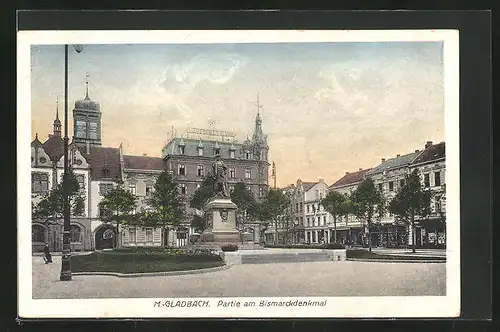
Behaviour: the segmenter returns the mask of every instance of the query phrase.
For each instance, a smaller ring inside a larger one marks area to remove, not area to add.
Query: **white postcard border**
[[[274,30],[270,31],[177,31],[18,31],[17,141],[18,207],[18,314],[24,318],[97,318],[156,317],[160,318],[179,317],[368,317],[457,317],[460,312],[460,248],[459,117],[459,32],[455,30],[313,31]],[[219,298],[175,299],[169,300],[207,300],[211,302],[211,308],[164,308],[154,307],[155,302],[170,299],[60,299],[50,300],[32,299],[31,204],[30,175],[31,106],[30,45],[51,44],[124,44],[205,44],[210,43],[343,42],[379,42],[383,41],[440,41],[444,42],[445,121],[447,204],[447,233],[446,296],[432,297],[322,297],[306,298],[302,297],[268,298],[224,298],[228,300],[240,301],[241,307],[216,307]],[[243,307],[244,302],[277,301],[299,300],[328,301],[325,307]]]

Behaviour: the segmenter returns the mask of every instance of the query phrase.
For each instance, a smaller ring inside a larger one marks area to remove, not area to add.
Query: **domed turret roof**
[[[96,101],[94,101],[89,98],[88,91],[84,99],[76,101],[75,104],[75,109],[80,110],[89,110],[91,111],[100,112],[100,104]]]

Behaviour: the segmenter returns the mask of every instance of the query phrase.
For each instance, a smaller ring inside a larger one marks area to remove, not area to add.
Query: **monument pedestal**
[[[227,198],[215,198],[206,205],[205,210],[208,215],[209,224],[206,230],[200,235],[200,242],[204,243],[241,244],[241,237],[239,232],[236,228],[236,215],[237,205]]]

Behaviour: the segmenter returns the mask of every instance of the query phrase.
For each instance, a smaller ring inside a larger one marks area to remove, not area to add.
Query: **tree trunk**
[[[274,224],[275,231],[274,234],[275,232],[274,237],[274,244],[276,245],[278,242],[278,231],[277,222],[275,219]]]
[[[372,249],[371,232],[370,226],[370,222],[369,220],[367,224],[368,236],[368,242],[369,250],[371,253]]]
[[[337,243],[337,233],[336,216],[333,216],[334,222],[334,243]]]
[[[120,231],[120,223],[117,219],[117,228],[116,237],[117,235],[116,242],[116,247],[119,248],[121,247],[120,238],[121,240]]]

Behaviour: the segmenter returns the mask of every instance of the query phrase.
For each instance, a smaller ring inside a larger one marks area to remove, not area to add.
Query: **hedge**
[[[279,244],[275,245],[265,245],[265,247],[270,248],[274,248],[295,249],[345,249],[345,246],[339,243],[329,243],[320,245],[313,244],[309,245],[309,244],[286,245]]]

